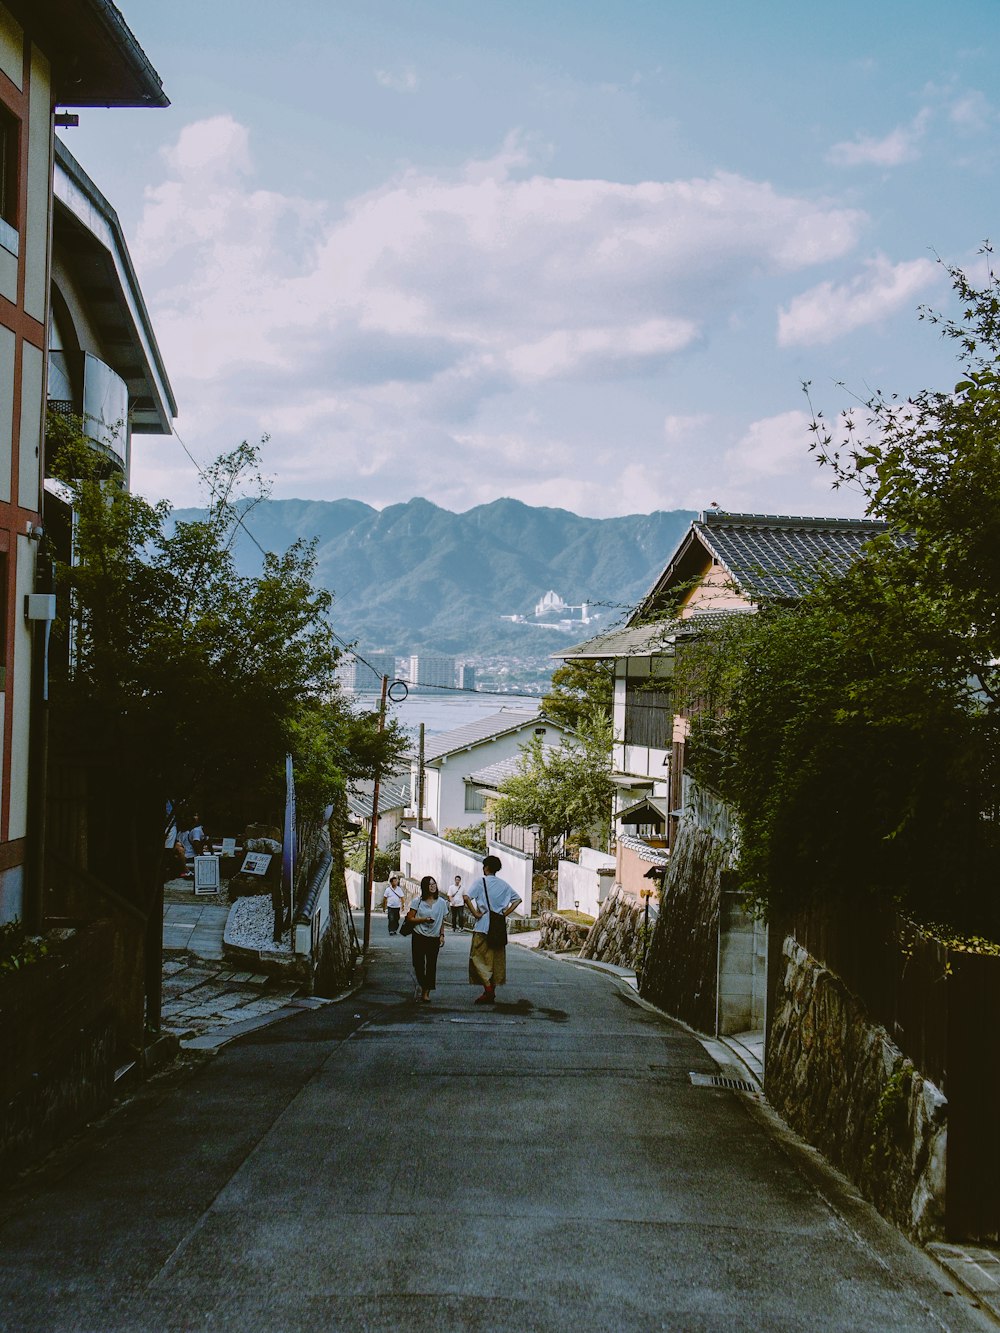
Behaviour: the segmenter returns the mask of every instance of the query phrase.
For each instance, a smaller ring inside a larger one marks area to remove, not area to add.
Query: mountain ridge
[[[676,510],[593,519],[556,507],[535,507],[505,496],[456,514],[421,496],[379,509],[357,500],[266,499],[247,509],[245,525],[264,549],[282,551],[298,538],[317,541],[317,582],[335,593],[334,619],[339,634],[374,651],[467,653],[502,649],[545,655],[573,639],[557,631],[510,623],[500,617],[532,614],[536,602],[551,588],[573,606],[586,602],[599,609],[600,619],[591,626],[581,625],[580,639],[609,626],[648,591],[695,515],[694,511]],[[247,575],[259,571],[261,555],[250,536],[240,530],[232,546],[238,569]],[[203,510],[177,509],[173,516],[178,522],[202,515]]]

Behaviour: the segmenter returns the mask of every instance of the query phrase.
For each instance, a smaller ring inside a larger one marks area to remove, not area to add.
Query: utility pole
[[[381,764],[377,758],[375,768],[371,826],[367,862],[364,899],[363,956],[367,955],[370,942],[371,926],[372,895],[379,812],[379,796],[381,772]],[[388,676],[382,676],[378,731],[379,737],[384,732],[388,683]]]
[[[418,775],[417,820],[418,830],[422,830],[424,821],[424,770],[425,748],[425,724],[421,721],[419,728]]]

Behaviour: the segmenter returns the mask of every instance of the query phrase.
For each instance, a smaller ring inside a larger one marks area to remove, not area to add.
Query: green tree
[[[611,755],[613,736],[610,720],[598,710],[586,715],[572,740],[564,740],[559,747],[544,747],[541,737],[535,736],[523,747],[520,771],[501,782],[498,798],[490,804],[489,813],[497,826],[513,825],[538,828],[544,854],[550,857],[559,838],[575,836],[604,848],[608,843],[614,787],[611,780]]]
[[[392,763],[405,740],[393,724],[379,733],[376,714],[353,714],[339,695],[334,674],[339,654],[330,619],[333,594],[314,586],[314,545],[299,541],[282,554],[265,553],[259,576],[239,576],[230,550],[237,527],[267,490],[260,473],[260,449],[245,442],[207,470],[208,509],[202,520],[173,523],[167,503],[151,504],[98,474],[89,447],[64,426],[54,465],[70,491],[76,517],[73,559],[57,563],[56,576],[63,616],[57,624],[52,668],[53,734],[62,753],[78,759],[99,759],[119,775],[118,787],[145,792],[162,815],[165,800],[210,802],[221,813],[277,820],[283,791],[283,758],[289,751],[297,761],[299,808],[314,820],[330,800],[334,785]]]
[[[542,697],[542,710],[545,716],[571,730],[576,730],[585,717],[597,711],[610,720],[612,714],[614,686],[614,665],[612,661],[573,660],[563,664],[552,673],[552,689]]]
[[[740,816],[739,877],[748,894],[766,911],[791,908],[811,898],[842,901],[865,895],[897,906],[920,920],[995,936],[1000,927],[995,887],[1000,869],[1000,712],[997,689],[1000,570],[1000,380],[1000,311],[996,278],[977,290],[956,269],[950,272],[964,311],[960,321],[929,315],[963,351],[963,376],[951,392],[924,392],[905,403],[877,394],[868,401],[866,430],[853,412],[843,415],[837,444],[817,412],[815,448],[838,482],[862,487],[871,515],[885,520],[889,528],[844,575],[824,575],[792,605],[761,605],[756,614],[734,617],[718,636],[707,636],[681,655],[674,685],[692,715],[691,763],[696,775],[731,801]]]

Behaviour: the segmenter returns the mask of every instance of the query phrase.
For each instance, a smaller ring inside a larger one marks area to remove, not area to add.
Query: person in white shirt
[[[404,896],[399,882],[400,876],[391,874],[383,896],[383,905],[387,908],[388,932],[390,936],[398,934],[400,918],[400,912],[404,904]]]
[[[453,885],[448,893],[448,897],[451,914],[451,927],[453,932],[462,929],[464,925],[464,894],[461,875],[455,875]]]
[[[436,966],[438,953],[444,942],[444,926],[447,909],[446,900],[439,895],[437,883],[433,876],[424,876],[420,881],[421,895],[412,902],[406,918],[412,925],[411,944],[413,967],[421,1001],[430,1002],[430,993],[436,986]]]
[[[476,919],[473,929],[469,963],[469,984],[484,986],[482,994],[475,999],[474,1004],[495,1004],[495,989],[506,982],[505,944],[491,944],[488,937],[491,912],[508,917],[522,900],[509,883],[499,878],[497,872],[503,867],[500,859],[491,853],[483,861],[483,876],[475,880],[465,895],[465,903]]]

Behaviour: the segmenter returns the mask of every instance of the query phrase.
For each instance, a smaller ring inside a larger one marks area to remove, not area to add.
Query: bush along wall
[[[773,1000],[764,1087],[769,1101],[791,1126],[847,1174],[883,1215],[920,1242],[944,1234],[947,1143],[947,1102],[941,1091],[920,1073],[835,973],[816,960],[790,935],[784,939],[781,968]]]

